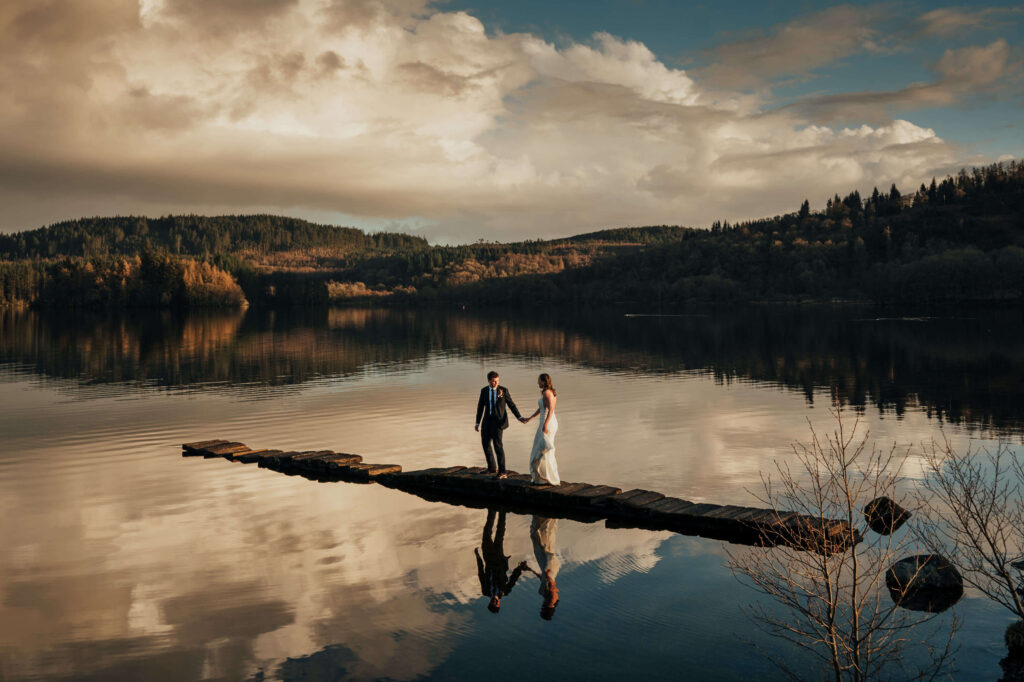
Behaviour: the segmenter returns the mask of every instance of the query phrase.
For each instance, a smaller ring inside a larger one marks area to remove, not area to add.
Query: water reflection
[[[601,676],[634,661],[636,676],[678,676],[681,659],[693,679],[772,678],[755,649],[736,646],[736,636],[757,638],[738,608],[748,597],[723,565],[723,543],[705,538],[558,519],[558,542],[531,531],[533,509],[507,510],[503,554],[529,563],[497,618],[486,611],[472,550],[480,547],[486,511],[440,504],[373,486],[321,483],[220,460],[180,459],[180,443],[218,436],[289,450],[337,449],[411,469],[479,463],[479,441],[470,424],[480,377],[493,363],[520,393],[543,371],[557,372],[567,411],[559,454],[565,477],[656,490],[695,501],[747,504],[761,472],[806,433],[807,401],[827,402],[830,395],[861,406],[880,440],[920,441],[937,425],[924,415],[1017,429],[1021,415],[1022,325],[1009,312],[971,321],[859,322],[856,313],[756,309],[689,318],[626,318],[620,315],[495,316],[429,311],[341,310],[268,314],[104,317],[0,313],[0,428],[5,444],[0,460],[0,676],[4,679],[473,679]],[[972,613],[963,679],[993,679],[1000,653],[986,648],[1006,627],[986,605],[968,595],[958,607]],[[531,430],[511,429],[505,440],[510,468],[527,469]],[[489,651],[530,652],[496,671]],[[537,611],[550,600],[558,616],[541,623]],[[554,604],[554,589],[571,587],[567,605]],[[539,578],[558,561],[545,595]],[[656,653],[639,660],[638,645]],[[905,420],[886,418],[906,407]]]
[[[521,561],[509,575],[509,560],[511,556],[504,553],[504,538],[506,527],[506,512],[488,508],[480,549],[475,550],[476,561],[482,596],[488,598],[488,611],[497,614],[500,610],[501,599],[509,595],[525,570],[537,577],[539,581],[538,591],[542,598],[540,618],[551,621],[559,600],[559,591],[556,580],[561,564],[556,554],[557,519],[533,515],[530,526],[530,538],[539,569],[532,569],[526,560]],[[498,520],[496,532],[494,526],[496,515]]]
[[[85,395],[101,386],[123,391],[129,387],[206,388],[274,395],[272,390],[325,378],[352,376],[370,370],[381,372],[419,365],[438,354],[466,354],[474,357],[515,356],[524,359],[551,359],[613,373],[654,373],[707,372],[722,382],[745,380],[800,391],[813,403],[815,391],[827,390],[838,405],[871,406],[900,415],[909,407],[919,407],[932,417],[973,426],[1020,431],[1024,391],[1024,322],[1019,312],[1007,310],[973,311],[970,316],[877,318],[857,309],[757,307],[679,317],[631,317],[618,313],[564,312],[543,317],[509,313],[498,316],[443,310],[334,309],[196,314],[180,317],[165,313],[138,313],[128,317],[106,317],[80,313],[59,316],[8,311],[0,313],[0,362],[9,363],[6,372],[26,371],[72,383]]]
[[[488,609],[491,613],[499,614],[501,599],[510,593],[522,573],[527,567],[525,562],[520,562],[509,576],[509,556],[504,554],[504,538],[506,527],[506,511],[497,512],[493,509],[488,509],[480,547],[475,552],[478,574],[482,596],[489,598]],[[498,517],[497,530],[493,530],[496,513]]]
[[[555,612],[555,608],[559,602],[559,591],[556,580],[561,564],[556,554],[556,547],[557,519],[543,517],[534,515],[531,522],[530,534],[535,556],[537,560],[539,568],[535,573],[540,581],[539,592],[543,599],[540,612],[541,619],[551,620]]]

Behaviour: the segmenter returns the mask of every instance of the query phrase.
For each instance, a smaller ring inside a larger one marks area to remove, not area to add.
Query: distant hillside
[[[112,284],[90,296],[68,296],[78,286],[89,286],[90,273],[109,273],[109,282],[134,266],[124,259],[147,255],[198,259],[233,275],[252,305],[285,305],[368,300],[480,302],[490,304],[550,303],[621,304],[662,307],[694,302],[849,300],[884,302],[1024,302],[1024,163],[1013,162],[968,170],[906,193],[893,186],[864,198],[857,191],[828,198],[824,211],[811,211],[807,200],[793,213],[733,225],[718,221],[709,229],[657,226],[608,229],[556,240],[431,246],[420,238],[402,234],[372,234],[275,216],[104,218],[74,221],[0,238],[0,301],[63,305],[75,300],[105,301],[104,291],[125,290]],[[59,299],[47,298],[54,291],[65,292]]]
[[[691,302],[842,300],[892,302],[1021,301],[1024,297],[1024,163],[1013,162],[968,170],[904,193],[894,186],[864,198],[856,191],[827,199],[824,211],[811,211],[808,200],[793,213],[733,225],[717,221],[709,230],[662,226],[605,230],[552,241],[438,247],[416,254],[397,253],[350,263],[331,274],[333,279],[354,285],[338,289],[337,298],[358,298],[394,294],[400,298],[438,298],[508,304],[544,301],[556,303],[625,303],[644,306],[669,306]]]
[[[355,228],[321,225],[298,219],[271,215],[206,216],[188,215],[157,218],[135,217],[84,218],[56,223],[48,227],[7,235],[0,234],[0,258],[10,259],[67,256],[91,257],[113,255],[137,255],[146,250],[161,250],[180,255],[203,256],[241,251],[264,253],[298,249],[327,248],[347,251],[383,251],[427,248],[429,244],[423,238],[397,233],[368,234]]]
[[[615,228],[580,234],[565,238],[552,240],[550,244],[575,244],[594,243],[650,245],[676,241],[693,228],[664,226],[655,226]]]

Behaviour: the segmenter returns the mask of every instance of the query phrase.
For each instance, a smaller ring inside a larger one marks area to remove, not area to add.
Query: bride
[[[535,484],[548,485],[560,485],[560,480],[555,455],[554,439],[558,428],[558,422],[555,416],[556,394],[551,377],[543,372],[538,378],[538,386],[541,391],[541,397],[538,402],[538,409],[534,414],[522,421],[526,423],[539,415],[541,419],[534,440],[530,458],[531,483]]]

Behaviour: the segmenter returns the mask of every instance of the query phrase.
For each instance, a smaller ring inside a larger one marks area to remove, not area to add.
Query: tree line
[[[427,242],[421,237],[387,232],[368,234],[358,229],[317,224],[300,219],[270,215],[239,215],[213,216],[184,215],[155,218],[129,216],[84,218],[56,223],[47,227],[6,235],[0,234],[0,259],[47,258],[61,256],[77,256],[89,258],[114,255],[138,255],[147,250],[164,251],[172,254],[206,257],[221,253],[244,251],[263,253],[295,249],[331,248],[365,252],[384,250],[427,248]]]
[[[235,308],[247,306],[248,302],[241,287],[232,275],[208,262],[176,257],[163,253],[146,251],[142,255],[83,259],[63,258],[51,261],[25,260],[10,262],[0,261],[0,303],[46,307],[98,308],[105,307],[148,307],[167,308],[208,307]]]
[[[353,228],[325,226],[279,216],[172,216],[161,218],[96,218],[62,222],[43,229],[0,236],[1,301],[58,304],[46,284],[68,279],[58,267],[73,270],[86,262],[101,270],[121,257],[140,257],[145,253],[206,263],[233,276],[253,305],[290,305],[363,300],[417,302],[440,300],[467,303],[624,303],[665,306],[694,302],[853,300],[883,302],[1018,302],[1024,295],[1024,164],[1015,161],[966,170],[905,193],[894,185],[863,198],[858,191],[827,198],[823,211],[812,211],[807,199],[793,213],[734,224],[718,220],[708,229],[667,226],[629,227],[592,232],[562,239],[432,246],[420,237],[393,233],[368,234]],[[65,289],[71,306],[82,298]]]

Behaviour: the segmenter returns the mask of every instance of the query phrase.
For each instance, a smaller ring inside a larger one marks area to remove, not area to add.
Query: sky
[[[714,220],[736,221],[795,211],[804,198],[820,208],[829,196],[895,184],[906,190],[962,167],[1024,157],[1023,9],[1016,4],[733,2],[686,3],[657,0],[588,0],[584,2],[462,0],[4,0],[0,10],[0,231],[11,232],[82,216],[271,213],[360,228],[412,232],[438,243],[549,238],[611,227],[666,224],[706,227]]]

